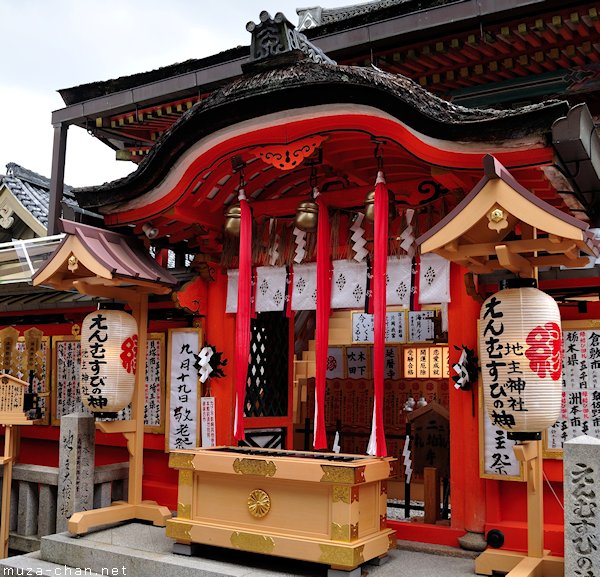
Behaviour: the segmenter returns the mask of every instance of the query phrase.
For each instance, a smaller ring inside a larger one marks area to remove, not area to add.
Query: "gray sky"
[[[56,90],[150,70],[192,58],[204,57],[238,45],[248,45],[251,37],[244,27],[249,20],[257,22],[260,11],[283,12],[293,24],[297,24],[296,6],[312,5],[334,7],[363,2],[348,0],[324,0],[306,3],[301,0],[223,0],[219,2],[197,0],[0,0],[0,21],[2,25],[0,56],[0,174],[4,173],[6,163],[13,162],[50,177],[53,132],[51,124],[51,111],[64,107]],[[131,162],[115,162],[115,153],[79,128],[70,127],[68,138],[65,182],[74,186],[95,185],[126,175],[136,167]]]

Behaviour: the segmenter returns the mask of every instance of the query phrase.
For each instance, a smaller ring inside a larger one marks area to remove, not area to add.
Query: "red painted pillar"
[[[485,481],[479,477],[479,425],[477,384],[474,384],[474,391],[465,391],[456,389],[452,380],[450,386],[450,446],[451,468],[450,476],[451,496],[451,523],[453,528],[466,530],[467,535],[459,540],[464,548],[482,550],[485,544],[482,538],[485,520]],[[464,345],[477,351],[477,324],[481,304],[466,293],[464,280],[467,269],[451,264],[451,290],[452,300],[448,307],[449,325],[450,367],[458,361],[460,354],[454,347]],[[451,375],[455,374],[451,367]]]
[[[235,315],[225,313],[227,290],[227,276],[219,267],[215,266],[215,280],[208,283],[207,308],[207,314],[204,327],[206,331],[205,341],[216,347],[217,351],[223,351],[223,357],[229,361],[224,369],[225,377],[217,379],[211,379],[211,386],[212,394],[215,398],[216,428],[217,445],[229,445],[236,444],[233,440],[233,415],[235,406],[234,385],[234,379],[235,365],[234,361],[235,339]]]

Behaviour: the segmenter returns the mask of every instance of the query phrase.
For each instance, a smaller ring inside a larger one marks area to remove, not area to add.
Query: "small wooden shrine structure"
[[[148,315],[148,294],[168,294],[177,282],[173,277],[123,235],[63,220],[64,239],[48,261],[38,270],[33,279],[33,284],[49,286],[61,290],[75,290],[87,295],[118,300],[127,304],[138,324],[137,368],[131,420],[122,421],[97,422],[97,428],[106,433],[121,433],[126,438],[129,455],[129,486],[127,503],[119,503],[107,508],[75,513],[69,521],[69,530],[76,534],[85,533],[91,528],[109,523],[135,519],[151,521],[156,525],[163,525],[171,515],[170,510],[153,502],[144,501],[142,497],[145,369]]]

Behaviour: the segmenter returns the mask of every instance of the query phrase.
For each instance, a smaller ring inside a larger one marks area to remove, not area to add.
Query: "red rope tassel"
[[[374,380],[374,404],[371,436],[367,452],[378,457],[386,456],[387,452],[383,420],[385,344],[386,307],[386,280],[388,248],[388,215],[389,209],[388,192],[386,188],[383,173],[379,171],[376,183],[374,207],[375,211],[374,230],[373,296],[374,328],[373,362]]]
[[[323,449],[327,448],[325,421],[325,394],[329,323],[331,294],[330,261],[330,227],[328,209],[327,205],[322,197],[318,196],[316,202],[319,207],[318,214],[317,249],[317,307],[316,330],[316,368],[315,391],[314,437],[313,444],[315,449]]]
[[[234,438],[239,441],[244,439],[244,428],[243,424],[245,399],[250,347],[251,288],[252,262],[252,219],[251,212],[243,191],[240,191],[240,205],[241,211],[240,232],[238,302],[236,318],[235,380],[236,400],[234,427]]]

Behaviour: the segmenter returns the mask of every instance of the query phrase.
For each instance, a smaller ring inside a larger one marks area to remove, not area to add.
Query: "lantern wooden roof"
[[[82,293],[104,296],[98,289],[108,287],[114,290],[118,288],[128,288],[149,293],[166,294],[179,282],[167,271],[158,265],[147,252],[137,245],[135,239],[113,232],[82,224],[63,220],[61,223],[66,236],[45,265],[39,269],[32,279],[33,285],[43,285],[50,286],[58,290],[69,290],[76,288]],[[82,290],[83,285],[93,285],[97,287],[92,291]]]
[[[24,403],[24,392],[30,387],[28,383],[14,376],[7,373],[0,373],[0,425],[28,425],[33,424],[33,420],[28,419],[23,409]]]
[[[554,266],[579,267],[587,265],[590,260],[581,254],[598,256],[598,244],[587,229],[589,225],[557,209],[536,196],[519,184],[497,159],[487,154],[483,159],[484,176],[470,193],[440,222],[416,240],[423,253],[434,252],[477,273],[489,273],[503,268],[525,277],[533,276],[534,267]]]

